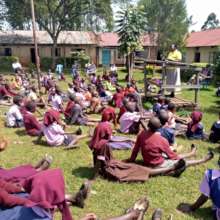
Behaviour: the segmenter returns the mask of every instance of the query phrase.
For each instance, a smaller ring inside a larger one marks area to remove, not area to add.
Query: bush
[[[220,76],[220,53],[219,53],[216,59],[216,61],[213,68],[213,73],[218,76]]]
[[[12,69],[12,63],[18,60],[18,57],[12,56],[2,56],[4,57],[0,57],[0,61],[1,67],[0,65],[1,70],[7,71],[11,71]]]
[[[197,67],[204,68],[208,65],[211,65],[208,63],[193,63],[191,64]]]
[[[40,62],[41,68],[42,69],[47,71],[47,70],[51,68],[52,64],[52,58],[50,57],[42,57]]]
[[[90,61],[90,57],[86,54],[85,53],[84,51],[79,51],[81,52],[76,52],[72,54],[72,58],[80,64],[81,68],[84,68],[85,67],[85,63],[86,64]]]
[[[29,73],[31,73],[35,71],[36,71],[36,65],[33,63],[29,63],[28,66]]]

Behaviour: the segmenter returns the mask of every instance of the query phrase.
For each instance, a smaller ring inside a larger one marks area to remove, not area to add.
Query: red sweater
[[[19,186],[15,186],[17,185],[5,181],[0,179],[0,205],[3,207],[12,207],[18,205],[24,206],[24,205],[28,204],[29,200],[24,198],[21,198],[15,195],[12,194],[17,193],[18,193],[22,192],[22,188]]]
[[[27,134],[31,136],[35,136],[39,135],[39,132],[42,131],[42,127],[41,125],[33,114],[29,112],[25,112],[27,113],[24,113],[23,117],[24,121],[24,124]]]
[[[67,118],[71,116],[71,112],[73,107],[74,107],[75,103],[74,102],[70,100],[67,104],[64,112],[65,117],[67,117]]]
[[[144,162],[146,166],[154,167],[160,165],[164,162],[164,158],[161,153],[165,153],[168,157],[169,159],[174,160],[179,159],[178,155],[172,151],[171,150],[168,141],[164,138],[158,133],[157,132],[153,133],[149,131],[143,131],[138,135],[135,146],[132,152],[132,154],[130,159],[133,163],[134,162],[137,156],[139,151],[141,150],[142,155]]]

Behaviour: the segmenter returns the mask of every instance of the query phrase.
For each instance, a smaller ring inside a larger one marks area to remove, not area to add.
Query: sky
[[[189,31],[193,31],[192,30],[196,31],[200,31],[202,26],[206,20],[209,14],[213,12],[216,14],[218,19],[220,20],[220,0],[186,0],[188,16],[190,17],[192,14],[193,18],[193,21],[194,25],[192,25],[189,29]],[[116,14],[116,10],[117,12],[119,8],[118,7],[114,7],[113,10]],[[139,1],[137,0],[133,0],[134,3],[136,3]]]
[[[209,14],[213,12],[216,14],[218,19],[220,20],[220,0],[186,0],[187,6],[188,15],[190,16],[193,15],[193,22],[196,24],[190,27],[190,31],[195,30],[195,31],[199,31],[206,20]]]

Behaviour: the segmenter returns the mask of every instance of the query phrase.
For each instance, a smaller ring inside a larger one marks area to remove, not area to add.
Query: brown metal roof
[[[58,44],[62,44],[81,45],[85,44],[88,45],[97,44],[96,37],[95,33],[91,32],[70,31],[64,31],[62,32],[61,32],[58,38]],[[32,31],[22,31],[18,30],[16,31],[0,31],[0,44],[33,44],[33,35]],[[52,40],[48,33],[45,31],[37,31],[36,36],[37,34],[37,42],[40,44],[45,45],[52,44]]]
[[[117,33],[106,32],[104,33],[99,33],[97,34],[93,32],[68,31],[62,31],[59,36],[58,39],[58,44],[75,45],[96,45],[102,47],[114,47],[119,46],[118,40],[119,40]],[[21,45],[34,44],[33,39],[33,35],[32,31],[17,30],[15,31],[0,31],[0,44],[19,45]],[[49,34],[45,31],[37,31],[36,35],[38,44],[43,45],[50,45],[53,43],[51,38]],[[143,44],[143,46],[156,46],[156,39],[151,37],[153,36],[152,35],[146,34],[141,37],[141,40]]]

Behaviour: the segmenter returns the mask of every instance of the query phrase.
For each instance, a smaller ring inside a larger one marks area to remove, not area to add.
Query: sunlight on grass
[[[167,219],[170,214],[173,214],[175,220],[212,219],[211,215],[210,202],[195,213],[195,216],[190,216],[184,215],[176,211],[176,206],[181,202],[192,202],[199,196],[199,185],[203,176],[204,172],[207,168],[216,168],[219,154],[218,145],[214,145],[207,142],[197,141],[191,141],[183,139],[177,139],[178,144],[184,145],[184,152],[189,151],[191,143],[195,143],[198,147],[198,152],[197,159],[205,155],[210,147],[215,153],[215,159],[204,165],[197,167],[188,169],[179,179],[168,177],[161,177],[153,178],[145,183],[122,184],[111,182],[98,178],[93,185],[92,189],[95,193],[91,194],[84,209],[71,208],[74,218],[79,219],[86,213],[95,212],[101,219],[108,217],[123,214],[125,209],[131,206],[136,199],[143,196],[147,196],[150,201],[150,207],[145,219],[149,219],[154,209],[160,207],[164,210],[165,215],[163,219]],[[25,135],[23,129],[10,129],[4,127],[4,115],[7,110],[5,107],[0,107],[0,136],[7,137],[10,143],[8,148],[3,152],[0,153],[1,166],[8,168],[28,163],[35,164],[45,153],[49,153],[54,157],[54,161],[52,167],[60,167],[63,171],[66,182],[66,188],[68,192],[75,192],[80,186],[84,180],[91,177],[92,173],[92,155],[86,143],[89,140],[81,141],[79,150],[65,151],[61,148],[55,148],[37,145],[32,142],[36,139]],[[211,125],[218,117],[220,99],[215,96],[215,89],[210,86],[209,90],[202,90],[199,94],[199,99],[201,107],[204,113],[204,118],[203,122],[207,133],[210,129]],[[131,151],[114,151],[114,157],[121,159],[125,159],[129,157]],[[134,73],[134,77],[140,87],[143,87],[143,73],[137,72]],[[194,95],[193,91],[183,91],[181,97],[193,100]],[[123,80],[126,73],[120,71],[119,75],[120,81],[124,84]],[[61,82],[60,85],[63,89],[66,88],[66,83]],[[72,126],[71,130],[76,130],[77,126]],[[15,141],[23,142],[23,144],[16,144]],[[61,219],[58,214],[55,219]],[[87,132],[88,128],[84,128],[84,132]],[[70,82],[70,77],[67,78]]]

